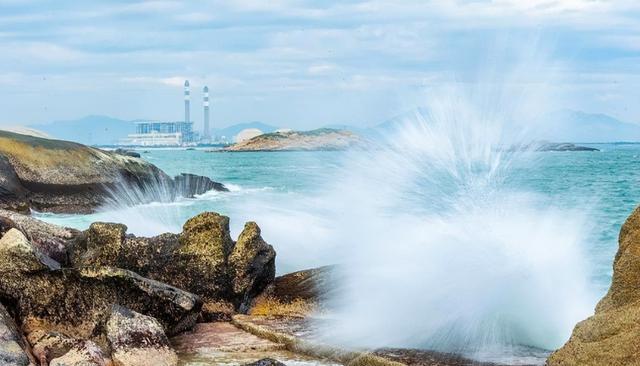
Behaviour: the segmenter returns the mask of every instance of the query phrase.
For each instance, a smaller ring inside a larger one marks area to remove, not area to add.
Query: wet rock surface
[[[177,366],[178,359],[176,354],[170,346],[169,341],[164,332],[162,325],[154,318],[137,313],[120,306],[114,306],[106,323],[106,335],[111,351],[111,358],[115,366]]]
[[[181,196],[190,198],[207,192],[213,190],[223,192],[228,192],[229,190],[222,184],[214,181],[207,177],[191,174],[183,173],[175,177],[174,176],[175,189]]]
[[[547,362],[548,366],[565,366],[582,365],[586,366],[607,365],[613,366],[632,365],[640,365],[640,321],[640,247],[640,208],[636,208],[621,228],[619,239],[619,248],[614,260],[612,284],[608,292],[596,307],[594,315],[577,324],[570,339],[565,345],[550,356]]]
[[[247,366],[286,366],[285,364],[276,360],[270,358],[266,358],[261,360],[244,365]]]
[[[248,223],[236,243],[231,239],[229,228],[229,218],[212,212],[206,212],[189,219],[184,225],[182,234],[164,234],[150,238],[136,237],[132,235],[126,235],[126,226],[118,224],[104,223],[94,223],[80,236],[72,251],[71,260],[74,267],[79,268],[90,265],[111,266],[128,269],[145,276],[197,294],[207,303],[230,302],[235,308],[242,308],[273,281],[275,273],[275,252],[272,247],[262,240],[258,226],[254,223]]]
[[[24,366],[29,365],[30,361],[26,349],[26,345],[13,319],[5,308],[5,307],[0,304],[0,365],[13,366]]]

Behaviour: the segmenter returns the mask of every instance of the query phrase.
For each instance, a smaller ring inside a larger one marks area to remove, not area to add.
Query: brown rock
[[[22,233],[12,228],[0,241],[0,297],[10,300],[26,328],[58,330],[75,338],[86,339],[90,337],[109,311],[113,304],[120,304],[144,314],[149,314],[160,320],[170,333],[180,332],[193,326],[200,310],[201,302],[197,296],[159,282],[142,277],[130,271],[111,267],[85,267],[78,269],[61,268],[58,263],[42,253],[27,240]]]
[[[274,281],[275,275],[275,261],[276,253],[272,246],[268,244],[262,239],[260,229],[255,222],[247,222],[229,258],[229,266],[231,267],[233,279],[232,285],[234,294],[240,299],[240,303],[239,312],[246,312],[252,299],[261,293],[268,285]]]
[[[182,234],[164,234],[150,238],[125,235],[126,226],[117,224],[95,223],[78,239],[72,251],[71,262],[77,269],[90,265],[103,265],[125,268],[145,276],[197,294],[210,303],[229,302],[241,308],[266,287],[273,279],[275,271],[275,253],[272,247],[262,240],[258,226],[254,223],[248,223],[236,244],[231,238],[229,228],[229,218],[212,212],[204,212],[190,219],[185,223]]]
[[[74,347],[77,346],[79,341],[68,337],[61,333],[55,332],[36,331],[31,333],[28,337],[33,346],[32,351],[34,355],[42,365],[48,365],[52,360],[63,356]]]
[[[266,359],[262,359],[255,362],[244,365],[245,366],[286,366],[285,364],[276,360],[269,358],[264,358]]]
[[[13,366],[24,366],[29,365],[30,361],[26,350],[27,348],[25,343],[13,319],[4,307],[0,303],[0,365]]]
[[[49,366],[107,366],[105,357],[100,348],[94,343],[90,341],[79,341],[67,352],[62,356],[51,360]]]
[[[607,294],[598,304],[594,315],[577,324],[570,339],[565,345],[550,356],[547,362],[548,366],[598,366],[602,365],[613,366],[621,366],[640,365],[640,297],[640,208],[636,208],[622,227],[619,238],[619,248],[614,261],[614,272],[611,286]]]
[[[111,356],[115,366],[175,366],[179,362],[176,353],[170,346],[169,341],[164,332],[162,325],[154,318],[140,314],[119,306],[114,306],[106,325],[106,333],[108,342],[112,352]]]

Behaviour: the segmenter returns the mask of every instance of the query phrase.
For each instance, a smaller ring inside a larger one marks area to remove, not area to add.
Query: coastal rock
[[[308,131],[288,131],[268,133],[259,135],[223,149],[222,151],[303,151],[326,150],[342,150],[365,145],[365,141],[360,137],[351,131],[325,128]]]
[[[299,271],[276,277],[273,283],[266,288],[261,295],[255,298],[249,312],[253,315],[305,317],[326,307],[326,300],[332,296],[332,291],[337,291],[336,284],[341,282],[337,278],[340,272],[338,266],[326,266],[317,268]]]
[[[185,173],[174,177],[175,188],[179,195],[183,197],[191,198],[197,195],[199,195],[212,190],[224,192],[230,191],[222,184],[214,181],[207,177]]]
[[[164,332],[162,325],[154,318],[140,314],[119,306],[114,306],[106,323],[106,335],[111,351],[111,357],[115,366],[175,366],[178,362],[177,355],[170,346],[169,341]]]
[[[33,331],[28,338],[33,345],[32,352],[41,364],[48,365],[52,360],[63,356],[77,345],[78,341],[68,337],[61,333],[57,332]]]
[[[252,299],[261,293],[268,285],[274,281],[275,275],[275,261],[276,253],[272,246],[268,244],[262,239],[260,229],[255,222],[247,222],[236,243],[229,257],[229,265],[232,271],[232,279],[233,292],[240,300],[240,312],[246,312]]]
[[[229,218],[212,212],[204,212],[190,219],[184,224],[182,233],[178,234],[167,233],[151,238],[138,237],[126,234],[126,225],[103,223],[95,223],[79,237],[72,251],[71,260],[72,265],[77,268],[94,265],[119,267],[127,269],[152,279],[163,282],[199,295],[207,303],[221,303],[230,302],[238,308],[263,290],[273,279],[275,271],[275,253],[272,247],[262,240],[258,226],[254,223],[247,224],[237,243],[232,240],[229,229]]]
[[[72,142],[48,139],[5,131],[0,131],[0,208],[28,214],[30,208],[37,211],[63,213],[91,213],[104,204],[121,204],[120,200],[124,197],[133,203],[174,200],[178,196],[192,197],[210,190],[226,191],[225,186],[206,177],[189,174],[180,175],[174,180],[157,167],[141,159],[139,154],[114,151],[105,151]]]
[[[25,343],[13,319],[4,307],[0,303],[0,365],[13,366],[25,366],[30,364],[30,360],[27,354]]]
[[[593,316],[577,324],[570,339],[565,345],[550,356],[547,362],[548,366],[587,366],[606,365],[611,366],[634,365],[640,365],[640,350],[638,346],[640,338],[640,280],[640,208],[636,208],[623,225],[619,237],[619,247],[613,265],[614,272],[611,286],[607,294],[597,305]]]
[[[6,157],[0,155],[0,207],[5,207],[14,211],[23,212],[28,212],[29,208],[29,204],[26,197],[27,191],[22,185],[15,171]]]
[[[20,231],[11,228],[0,240],[0,297],[9,301],[22,321],[23,326],[27,332],[43,328],[52,331],[59,331],[75,338],[86,339],[91,337],[114,303],[119,304],[144,314],[156,317],[170,333],[176,333],[192,327],[196,320],[202,303],[197,296],[162,283],[142,277],[131,271],[110,267],[61,268],[60,264],[42,253],[26,239]]]
[[[67,352],[64,355],[54,359],[49,364],[49,366],[108,366],[104,355],[102,351],[94,342],[88,341],[79,341]]]
[[[74,242],[80,231],[55,225],[41,221],[30,216],[6,210],[0,209],[0,237],[11,228],[16,228],[22,232],[28,239],[31,244],[37,247],[40,251],[62,264],[68,263],[67,252]]]
[[[245,366],[286,366],[285,364],[276,360],[268,358],[266,358],[255,362],[244,365]]]

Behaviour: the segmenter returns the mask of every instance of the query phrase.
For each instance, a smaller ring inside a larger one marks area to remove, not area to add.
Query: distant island
[[[259,135],[223,149],[222,151],[240,152],[247,151],[307,151],[330,150],[344,150],[353,147],[362,146],[365,144],[365,140],[351,131],[325,128],[308,131],[282,131],[263,134]]]

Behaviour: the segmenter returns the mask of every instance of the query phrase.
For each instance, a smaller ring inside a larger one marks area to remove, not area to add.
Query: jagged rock
[[[271,283],[275,280],[275,261],[276,253],[272,246],[268,244],[262,239],[260,229],[255,222],[247,222],[237,241],[229,258],[229,266],[231,267],[233,280],[232,284],[234,294],[240,299],[240,312],[247,312],[251,300],[255,297]]]
[[[32,348],[32,352],[41,364],[48,365],[52,360],[63,356],[78,344],[78,340],[70,338],[61,333],[57,332],[33,331],[28,338],[33,347]]]
[[[20,231],[11,228],[0,240],[0,297],[10,300],[15,308],[27,332],[45,327],[51,330],[65,329],[64,333],[75,338],[87,339],[92,335],[113,304],[120,304],[136,311],[157,317],[170,333],[176,333],[192,327],[196,320],[202,303],[197,296],[168,285],[146,278],[127,270],[110,267],[61,268],[59,263],[42,253],[26,239]]]
[[[174,177],[175,188],[179,195],[190,198],[212,190],[226,192],[230,191],[222,184],[214,181],[207,177],[185,173]]]
[[[286,366],[285,364],[276,360],[268,358],[267,358],[251,363],[243,365],[245,366]]]
[[[0,207],[5,207],[14,211],[23,212],[28,212],[29,208],[29,205],[26,197],[27,191],[22,185],[15,171],[6,157],[0,155]]]
[[[0,209],[0,237],[11,228],[16,228],[24,234],[32,244],[36,246],[40,251],[62,264],[67,264],[68,261],[67,252],[74,242],[80,231],[55,225],[41,221],[30,216],[6,210]]]
[[[111,356],[115,366],[175,366],[179,362],[176,353],[170,346],[169,341],[164,332],[162,325],[154,318],[140,314],[119,306],[114,306],[106,323],[106,335],[111,351]]]
[[[0,303],[0,365],[11,366],[25,366],[30,364],[30,360],[26,351],[25,352],[26,346],[13,319],[4,307]]]
[[[100,348],[93,342],[89,341],[78,341],[71,349],[62,356],[51,360],[49,366],[108,366],[104,355]]]
[[[317,268],[299,271],[283,275],[275,278],[274,282],[265,289],[260,296],[256,297],[249,312],[254,315],[266,315],[304,317],[314,312],[324,310],[327,306],[327,300],[332,297],[340,289],[335,285],[344,282],[339,279],[341,269],[336,266],[325,266]]]
[[[262,240],[258,226],[254,223],[248,224],[236,244],[231,238],[229,228],[229,218],[212,212],[205,212],[190,219],[185,223],[181,234],[164,234],[150,238],[136,237],[132,235],[126,235],[126,226],[118,224],[95,223],[78,239],[72,251],[71,262],[76,268],[92,265],[111,266],[128,269],[142,275],[194,293],[202,297],[205,302],[213,302],[228,301],[239,307],[264,289],[273,279],[275,271],[275,253],[272,247]]]
[[[614,272],[611,286],[605,297],[598,303],[594,315],[577,324],[570,339],[565,345],[550,356],[547,362],[548,366],[594,366],[605,365],[609,366],[640,365],[640,292],[640,207],[635,209],[622,227],[619,237],[619,247],[613,264]]]

